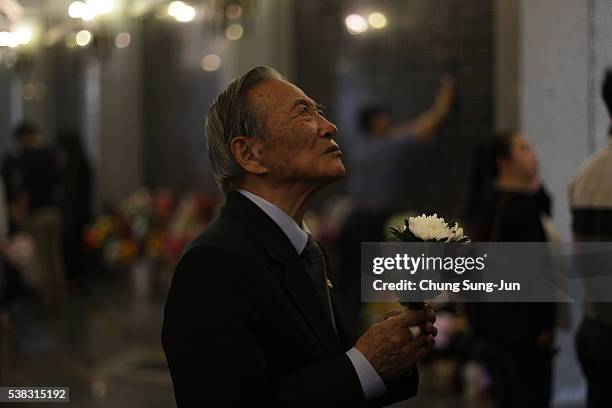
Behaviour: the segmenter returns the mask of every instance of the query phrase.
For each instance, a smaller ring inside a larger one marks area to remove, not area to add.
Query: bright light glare
[[[126,32],[122,32],[118,34],[117,35],[115,39],[115,44],[117,48],[124,48],[128,46],[130,44],[131,40],[131,35]]]
[[[239,24],[231,24],[226,30],[226,37],[231,40],[236,40],[240,39],[243,35],[244,31],[243,27]]]
[[[369,25],[376,29],[380,29],[384,28],[387,24],[387,20],[385,15],[379,12],[373,12],[375,13],[371,13],[368,17],[368,21]]]
[[[193,20],[195,16],[196,12],[194,8],[186,4],[181,1],[174,1],[169,4],[167,12],[168,12],[168,15],[174,17],[177,21],[182,22],[188,22]]]
[[[17,48],[15,47],[19,46],[19,39],[17,33],[18,32],[11,32],[9,33],[8,42],[8,47],[13,48]]]
[[[94,8],[89,4],[84,4],[84,6],[81,12],[80,18],[85,21],[89,21],[93,20],[96,16],[96,12]]]
[[[81,18],[85,9],[88,8],[86,4],[80,1],[75,1],[70,4],[68,10],[68,15],[72,18]]]
[[[181,1],[174,1],[169,4],[168,9],[168,15],[176,18],[179,14],[182,9],[187,5]]]
[[[2,31],[1,33],[0,31],[0,46],[2,46],[7,47],[9,44],[11,35],[10,33],[6,31]]]
[[[88,3],[91,9],[93,9],[94,13],[99,14],[106,14],[110,13],[113,9],[114,5],[114,1],[112,0],[89,0]]]
[[[201,65],[204,70],[209,71],[214,71],[218,69],[220,67],[221,63],[221,59],[218,55],[214,54],[208,54],[203,58],[202,63]]]
[[[32,37],[32,32],[30,29],[26,28],[21,28],[17,31],[16,31],[14,35],[16,36],[17,41],[19,45],[23,45],[27,44],[31,41]]]
[[[180,9],[178,13],[175,17],[177,21],[182,22],[189,22],[193,20],[195,16],[195,9],[189,5],[185,5],[182,9]]]
[[[92,33],[87,30],[80,30],[76,35],[76,42],[78,46],[83,47],[87,46],[91,41],[92,39]]]
[[[361,15],[353,14],[346,17],[345,22],[346,27],[349,33],[354,34],[360,34],[364,32],[368,29],[368,24],[365,18],[364,19]]]

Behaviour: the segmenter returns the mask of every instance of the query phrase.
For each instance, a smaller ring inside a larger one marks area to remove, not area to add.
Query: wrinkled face
[[[261,163],[268,169],[267,176],[276,181],[289,182],[312,182],[317,183],[334,181],[343,177],[345,173],[345,168],[341,159],[342,154],[338,145],[334,140],[337,134],[337,127],[325,119],[320,107],[301,90],[287,81],[270,80],[259,84],[250,91],[249,96],[254,103],[265,110],[266,126],[269,135],[263,142]]]
[[[515,174],[523,179],[529,180],[536,176],[538,171],[538,162],[537,157],[530,143],[521,135],[517,133],[512,139],[510,168],[515,172]]]

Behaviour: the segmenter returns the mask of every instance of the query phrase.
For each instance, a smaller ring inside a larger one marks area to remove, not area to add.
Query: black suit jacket
[[[346,407],[383,406],[416,395],[418,384],[418,373],[386,385],[389,393],[367,404],[357,373],[345,352],[353,346],[355,339],[344,323],[340,303],[332,289],[332,300],[338,331],[336,336],[315,290],[292,244],[280,228],[269,216],[242,194],[235,192],[229,194],[220,215],[187,248],[175,272],[165,310],[162,340],[173,382],[178,407]]]

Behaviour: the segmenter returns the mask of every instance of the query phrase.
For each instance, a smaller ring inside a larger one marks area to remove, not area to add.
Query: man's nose
[[[332,139],[336,137],[338,131],[336,126],[332,123],[323,118],[323,122],[320,129],[320,136],[328,139]]]

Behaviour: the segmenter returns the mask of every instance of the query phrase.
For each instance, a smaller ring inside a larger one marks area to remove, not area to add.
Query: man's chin
[[[330,166],[330,172],[333,172],[336,177],[344,177],[345,173],[346,173],[346,169],[342,160],[340,157],[337,157]]]
[[[338,181],[345,177],[346,171],[345,167],[341,162],[338,166],[333,169],[330,169],[330,170],[326,178],[328,182],[333,182]]]

